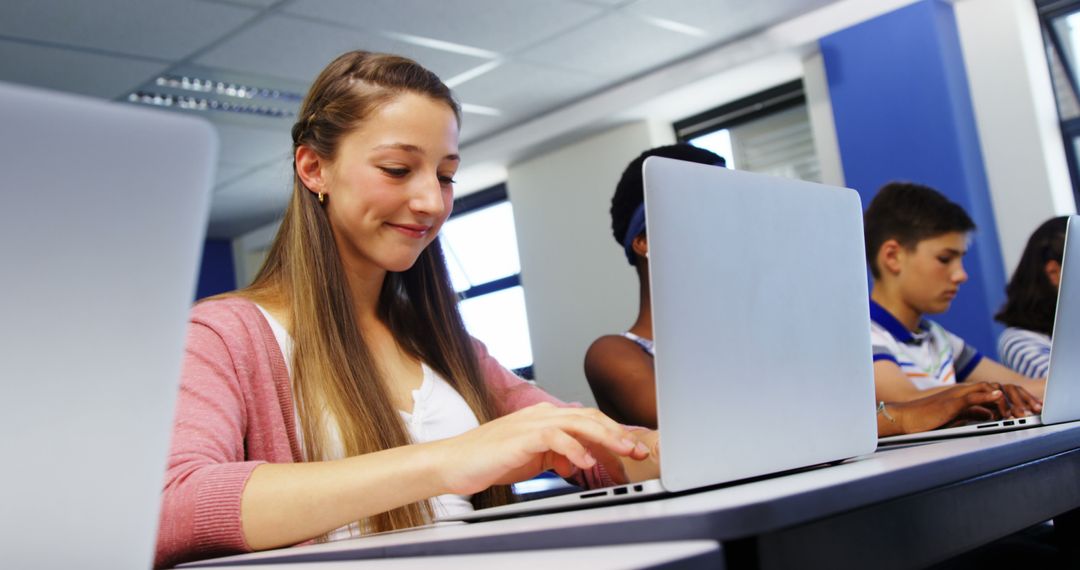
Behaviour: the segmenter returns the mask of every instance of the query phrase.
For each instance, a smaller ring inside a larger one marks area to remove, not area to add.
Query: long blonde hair
[[[390,398],[372,354],[355,319],[352,300],[326,211],[296,174],[294,162],[293,192],[281,225],[263,265],[253,283],[239,294],[257,301],[283,300],[291,315],[288,328],[293,340],[292,379],[305,447],[305,460],[321,460],[328,447],[328,430],[336,426],[346,456],[358,455],[410,444],[410,437]],[[380,295],[377,312],[404,350],[429,365],[460,393],[482,424],[495,416],[471,341],[461,320],[439,241],[435,240],[422,252],[414,265],[406,271],[387,274]],[[417,93],[446,103],[460,120],[460,110],[451,93],[438,77],[412,60],[392,55],[353,51],[339,56],[324,69],[310,88],[292,130],[293,154],[303,144],[323,159],[334,160],[342,137],[358,127],[371,112],[404,92]],[[361,520],[364,531],[378,532],[420,525],[431,519],[431,504],[424,500]],[[505,487],[490,489],[473,497],[477,507],[507,502],[509,495]]]

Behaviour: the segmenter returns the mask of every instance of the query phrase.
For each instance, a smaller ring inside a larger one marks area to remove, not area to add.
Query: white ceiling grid
[[[384,51],[413,57],[453,84],[456,95],[466,106],[462,135],[463,147],[694,54],[827,4],[833,0],[294,0],[3,0],[0,4],[0,79],[121,101],[135,91],[177,96],[210,97],[156,84],[158,76],[191,77],[300,94],[329,59],[351,48]],[[173,110],[207,117],[219,130],[221,153],[209,232],[212,237],[234,237],[278,217],[291,189],[289,129],[294,117]],[[295,114],[296,101],[257,98],[232,100],[245,105],[274,107]]]

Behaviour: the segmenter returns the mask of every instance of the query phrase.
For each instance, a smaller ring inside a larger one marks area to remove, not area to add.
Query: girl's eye
[[[403,168],[381,167],[379,168],[388,175],[396,178],[400,178],[405,176],[409,173],[409,169]]]
[[[439,180],[441,184],[447,185],[456,184],[456,180],[455,180],[450,176],[439,176]]]
[[[947,257],[938,257],[938,259],[941,263],[946,264],[948,264],[951,260],[951,258]]]

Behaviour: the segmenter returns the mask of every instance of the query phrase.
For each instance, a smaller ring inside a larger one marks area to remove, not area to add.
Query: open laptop
[[[883,445],[934,440],[953,437],[1013,430],[1076,420],[1080,420],[1080,352],[1076,348],[1080,343],[1080,266],[1080,216],[1073,215],[1068,221],[1058,297],[1052,336],[1049,369],[1041,414],[1022,418],[1007,419],[883,438],[878,441]]]
[[[212,128],[204,121],[169,113],[0,83],[0,164],[3,204],[0,208],[0,263],[4,273],[0,304],[0,367],[4,394],[0,401],[0,455],[4,460],[0,500],[1,568],[79,567],[112,568],[149,568],[152,563],[161,491],[189,308],[193,300],[217,145]]]
[[[853,190],[650,156],[643,165],[654,327],[656,383],[660,437],[660,479],[508,505],[452,517],[445,520],[480,520],[645,498],[650,495],[683,492],[840,460],[871,452],[877,447],[869,315],[860,199]]]

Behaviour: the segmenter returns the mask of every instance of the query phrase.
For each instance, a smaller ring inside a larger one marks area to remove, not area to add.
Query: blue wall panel
[[[970,278],[947,313],[932,317],[986,354],[996,358],[996,337],[1001,328],[991,318],[1004,299],[1004,276],[999,245],[953,9],[943,0],[925,0],[822,38],[820,45],[825,64],[838,139],[847,185],[860,192],[864,207],[883,184],[895,180],[906,180],[932,186],[966,209],[979,228],[965,261]]]
[[[236,288],[235,276],[231,242],[227,240],[206,240],[203,253],[197,287],[196,300],[216,294],[232,290]]]

